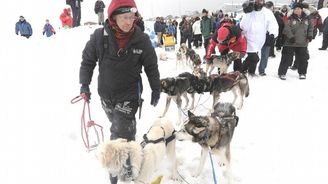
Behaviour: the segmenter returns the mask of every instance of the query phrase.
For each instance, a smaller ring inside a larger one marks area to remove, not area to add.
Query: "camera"
[[[245,1],[242,5],[242,6],[244,13],[249,13],[253,11],[254,9],[255,4],[254,0],[247,0],[249,1]]]
[[[242,4],[242,6],[244,13],[249,13],[255,10],[256,11],[260,11],[262,8],[264,4],[264,0],[248,0]]]

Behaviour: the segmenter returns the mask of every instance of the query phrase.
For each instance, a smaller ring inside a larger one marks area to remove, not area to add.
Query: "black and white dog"
[[[232,177],[230,163],[231,159],[230,150],[230,145],[234,132],[234,130],[237,125],[239,119],[236,115],[234,106],[230,103],[219,103],[214,107],[214,111],[211,116],[197,116],[192,113],[188,111],[189,120],[185,123],[183,128],[176,134],[178,140],[190,140],[193,142],[197,143],[202,147],[200,163],[198,168],[194,176],[199,176],[203,169],[209,150],[215,155],[218,160],[218,166],[226,166],[223,172],[223,176],[227,179],[229,184],[232,182]]]
[[[192,100],[191,105],[188,109],[193,109],[194,107],[194,95],[196,91],[195,91],[193,87],[196,80],[197,80],[195,76],[190,73],[186,72],[181,74],[174,78],[171,77],[167,78],[161,79],[160,84],[161,82],[161,92],[163,92],[167,94],[166,103],[166,105],[163,113],[161,117],[164,117],[166,114],[170,105],[172,99],[176,102],[178,109],[178,117],[181,125],[182,121],[182,114],[181,116],[182,108],[182,101],[181,97],[185,97],[186,103],[183,109],[187,109],[189,103],[188,92],[191,96]]]

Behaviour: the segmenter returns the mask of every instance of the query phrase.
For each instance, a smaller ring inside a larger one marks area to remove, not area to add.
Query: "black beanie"
[[[299,8],[303,9],[304,7],[302,3],[295,3],[293,7],[293,9],[298,8]]]

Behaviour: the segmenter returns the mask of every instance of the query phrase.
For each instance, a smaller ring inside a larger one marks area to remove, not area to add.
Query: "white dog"
[[[134,181],[135,184],[150,184],[152,175],[161,163],[166,153],[170,161],[172,168],[172,179],[177,180],[177,169],[175,147],[175,132],[173,124],[169,121],[162,119],[157,119],[146,135],[144,135],[144,141],[140,144],[134,141],[128,142],[124,139],[113,140],[102,143],[98,148],[97,153],[97,157],[104,168],[108,169],[113,176],[118,176],[119,181]],[[143,144],[145,148],[142,148]]]

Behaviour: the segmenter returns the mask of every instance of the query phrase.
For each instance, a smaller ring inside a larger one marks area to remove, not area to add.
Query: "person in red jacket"
[[[241,53],[241,57],[238,59],[234,61],[234,63],[233,70],[242,72],[242,67],[241,58],[245,56],[246,52],[247,46],[246,38],[241,33],[241,29],[237,26],[233,25],[231,22],[227,22],[223,24],[220,27],[213,36],[210,41],[205,57],[208,62],[211,57],[211,55],[216,46],[218,46],[219,51],[221,55],[225,55],[229,53],[230,50]]]
[[[66,28],[71,28],[72,26],[73,19],[72,18],[71,14],[71,10],[70,8],[66,8],[62,11],[64,12],[60,15],[60,19],[62,23],[63,28],[68,29]]]

